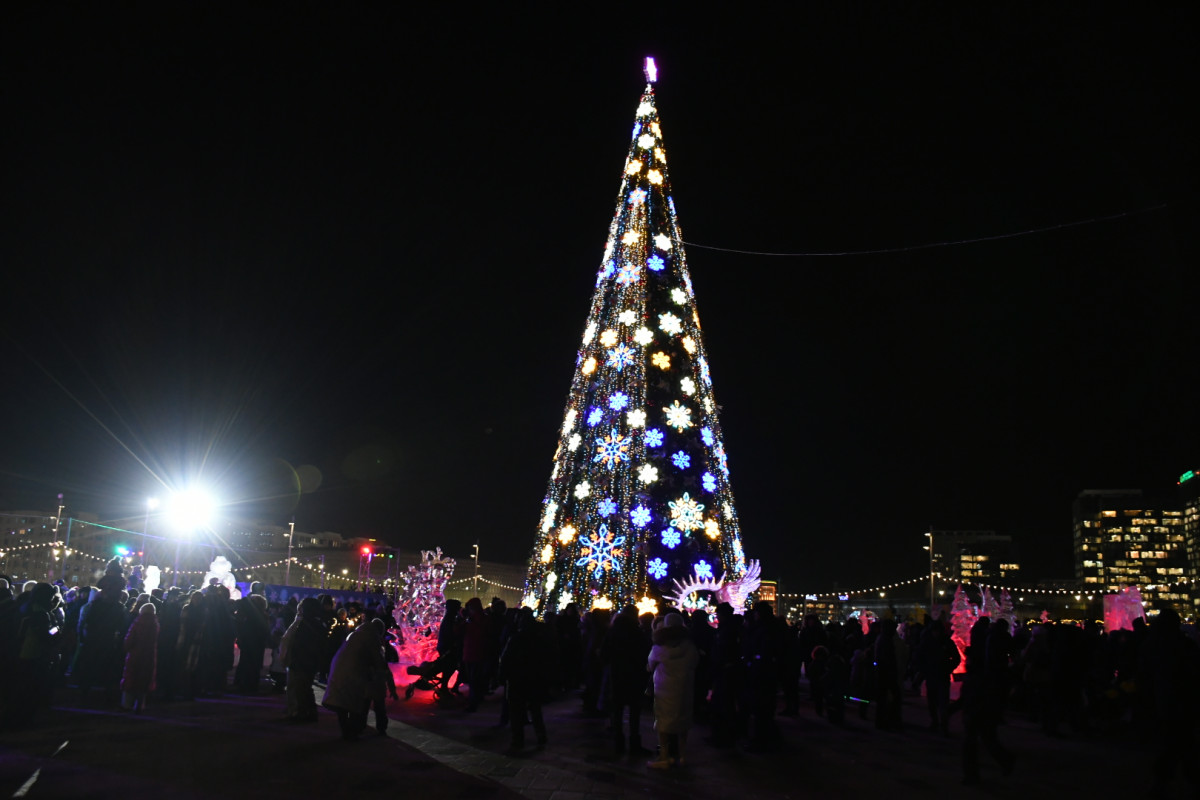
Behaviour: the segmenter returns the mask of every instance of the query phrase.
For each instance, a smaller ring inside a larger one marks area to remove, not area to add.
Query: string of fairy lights
[[[810,601],[833,600],[847,600],[851,598],[884,593],[891,589],[920,584],[928,584],[931,579],[990,590],[1001,590],[1025,596],[1074,596],[1077,600],[1086,597],[1090,600],[1096,596],[1108,593],[1099,589],[1059,589],[1018,587],[972,581],[946,581],[940,574],[936,573],[868,588],[811,593],[780,593],[776,596],[781,600],[806,600]],[[1169,590],[1178,587],[1189,587],[1194,583],[1189,579],[1183,578],[1177,581],[1148,584],[1140,588],[1149,591]]]
[[[781,600],[844,600],[887,592],[894,589],[928,583],[932,579],[946,582],[941,575],[935,573],[865,588],[819,592],[778,593],[776,597]],[[1073,596],[1077,599],[1092,598],[1105,592],[1101,590],[1036,588],[1020,587],[973,581],[950,581],[953,583],[982,589],[1007,591],[1022,596]],[[103,564],[111,560],[76,548],[65,548],[62,541],[22,545],[0,550],[0,560],[12,554],[39,549],[50,549],[56,557],[61,549],[64,555],[85,559]],[[448,580],[446,586],[464,585],[475,581],[496,588],[516,592],[522,591],[522,587],[512,586],[481,575]],[[333,579],[356,582],[354,578],[341,576],[317,566],[300,561],[298,557],[290,557],[292,566]],[[1139,588],[1148,591],[1160,591],[1192,586],[1195,582],[1186,577],[1176,581],[1147,584]],[[237,571],[249,573],[287,565],[289,557],[242,567]],[[178,575],[204,575],[207,570],[180,570]],[[385,583],[396,579],[386,578]]]

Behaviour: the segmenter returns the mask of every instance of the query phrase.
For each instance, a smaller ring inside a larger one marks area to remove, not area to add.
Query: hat
[[[684,625],[683,619],[680,614],[672,612],[667,614],[663,622],[664,627],[671,628],[677,627],[682,628]]]

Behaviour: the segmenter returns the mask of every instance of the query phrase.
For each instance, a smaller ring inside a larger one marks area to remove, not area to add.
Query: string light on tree
[[[524,596],[540,613],[578,603],[584,608],[637,603],[654,607],[682,581],[687,581],[693,607],[708,607],[719,589],[735,600],[740,612],[758,583],[758,563],[746,560],[728,476],[729,471],[695,299],[673,198],[654,90],[657,68],[647,61],[647,77],[620,177],[617,197],[571,386],[551,476],[542,504],[541,525],[530,555]]]

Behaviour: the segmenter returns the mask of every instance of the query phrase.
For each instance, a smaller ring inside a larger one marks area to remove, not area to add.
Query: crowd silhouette
[[[542,705],[577,698],[580,716],[606,727],[612,755],[645,759],[649,770],[684,769],[696,746],[688,735],[699,726],[705,747],[771,753],[787,747],[776,715],[794,717],[809,709],[816,724],[844,725],[849,711],[889,734],[906,734],[903,699],[923,694],[930,736],[952,739],[951,719],[961,713],[961,779],[968,785],[982,780],[981,750],[1002,774],[1013,773],[1017,760],[1001,733],[1006,720],[1019,714],[1049,737],[1118,737],[1128,730],[1153,731],[1154,753],[1147,784],[1151,794],[1161,794],[1181,776],[1194,789],[1200,786],[1193,746],[1200,700],[1200,651],[1193,630],[1168,608],[1124,631],[1038,620],[1010,629],[1006,620],[978,619],[963,656],[945,620],[896,620],[825,622],[811,615],[794,625],[762,601],[740,614],[725,602],[714,609],[639,615],[635,608],[582,610],[574,604],[537,618],[532,610],[473,598],[464,604],[448,599],[441,623],[408,635],[429,639],[434,656],[407,669],[414,677],[404,695],[430,690],[444,707],[474,713],[491,704],[509,733],[509,754],[527,755],[526,728],[532,728],[536,750],[550,741]],[[320,718],[314,689],[324,689],[322,705],[337,718],[340,736],[352,741],[366,731],[371,710],[377,735],[388,730],[388,702],[400,699],[391,667],[403,638],[387,605],[339,604],[329,595],[269,604],[258,585],[236,602],[223,585],[139,593],[115,560],[93,586],[69,588],[30,580],[17,588],[0,578],[0,728],[32,727],[56,699],[136,714],[151,704],[223,694],[282,693],[286,724],[314,723]]]

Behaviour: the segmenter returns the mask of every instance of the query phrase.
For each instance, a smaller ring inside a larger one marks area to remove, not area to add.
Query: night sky
[[[928,5],[808,4],[773,18],[595,5],[580,23],[511,6],[414,12],[404,4],[56,4],[21,2],[0,11],[3,100],[3,429],[0,435],[0,508],[50,508],[61,491],[71,512],[140,516],[146,497],[201,479],[227,503],[224,515],[376,537],[408,550],[439,546],[463,559],[478,539],[484,560],[523,562],[530,548],[642,85],[641,58],[654,54],[661,70],[657,93],[673,189],[704,330],[747,555],[790,590],[826,591],[917,577],[926,569],[925,529],[993,529],[1014,535],[1029,577],[1070,575],[1071,500],[1083,488],[1141,488],[1170,496],[1179,473],[1200,466],[1196,413],[1196,79],[1193,11],[1132,6],[1111,17],[1084,3],[1009,7],[967,17]],[[995,237],[1089,220],[1094,222],[1008,238]]]

